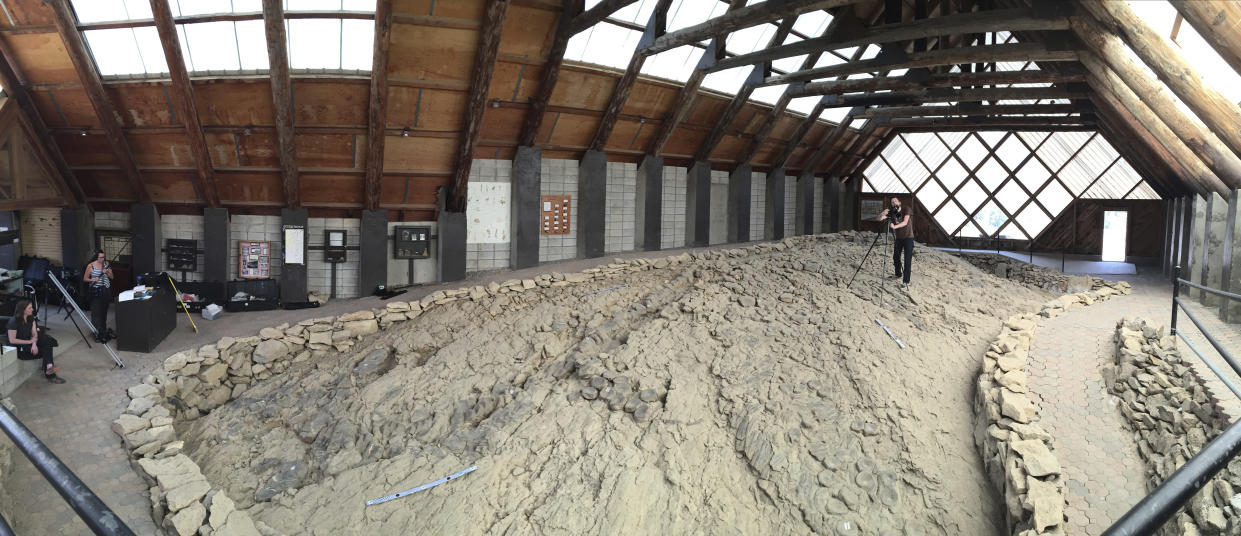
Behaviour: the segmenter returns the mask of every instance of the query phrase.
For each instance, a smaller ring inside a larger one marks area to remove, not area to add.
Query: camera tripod
[[[867,251],[855,272],[846,286],[846,289],[848,289],[864,265],[874,247],[883,236],[892,236],[892,230],[887,225],[887,221],[885,220],[884,224],[887,228],[886,232],[876,232],[876,236],[870,247]]]

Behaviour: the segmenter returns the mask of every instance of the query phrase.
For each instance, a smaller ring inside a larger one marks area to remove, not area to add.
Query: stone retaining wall
[[[1002,494],[1009,533],[1022,536],[1062,535],[1066,529],[1064,511],[1066,505],[1065,484],[1060,465],[1053,453],[1054,443],[1050,434],[1039,425],[1039,409],[1027,395],[1029,351],[1038,316],[1051,317],[1065,310],[1107,299],[1111,296],[1130,293],[1128,282],[1111,283],[1098,278],[1100,287],[1096,290],[1062,296],[1045,304],[1038,314],[1014,315],[1007,320],[984,357],[982,370],[975,385],[975,443],[982,456],[985,470],[993,484]]]
[[[1099,288],[1102,279],[1089,276],[1076,276],[1065,274],[1059,271],[1039,266],[1003,255],[991,253],[969,253],[945,251],[959,257],[985,272],[991,273],[999,278],[1013,280],[1037,288],[1054,292],[1066,293],[1077,293]]]
[[[1230,417],[1214,403],[1213,398],[1194,368],[1180,357],[1174,336],[1166,334],[1164,327],[1143,319],[1122,319],[1117,324],[1115,339],[1117,348],[1114,365],[1103,370],[1108,389],[1121,399],[1118,406],[1134,436],[1140,455],[1146,463],[1146,472],[1150,490],[1159,484],[1229,425]],[[1233,491],[1241,480],[1241,466],[1234,462],[1204,486],[1165,528],[1168,534],[1189,535],[1238,534],[1241,530],[1241,495]]]
[[[679,265],[696,260],[733,258],[784,250],[808,241],[848,239],[852,233],[833,235],[804,236],[739,248],[687,253],[663,258],[622,260],[576,273],[553,272],[530,279],[514,279],[499,283],[434,292],[417,301],[387,303],[384,308],[359,311],[335,317],[325,317],[260,329],[256,336],[238,338],[224,337],[214,344],[173,354],[165,360],[162,369],[127,390],[131,403],[112,426],[135,461],[136,469],[149,482],[154,521],[170,535],[271,536],[279,533],[234,507],[233,501],[205,479],[198,464],[184,454],[174,426],[196,419],[244,393],[251,385],[281,373],[297,363],[318,361],[331,350],[346,351],[363,337],[414,318],[435,307],[460,300],[487,301],[492,315],[500,314],[513,295],[542,288],[580,284],[624,274]],[[368,366],[368,358],[359,359],[359,367]]]

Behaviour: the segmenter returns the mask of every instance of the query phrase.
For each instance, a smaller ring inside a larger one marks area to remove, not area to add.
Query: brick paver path
[[[1118,399],[1106,391],[1100,366],[1114,361],[1113,335],[1117,321],[1124,317],[1144,317],[1167,327],[1171,310],[1171,285],[1155,270],[1145,268],[1136,276],[1120,277],[1134,284],[1134,293],[1072,311],[1056,318],[1041,320],[1031,344],[1030,388],[1040,406],[1040,418],[1055,440],[1055,454],[1064,467],[1067,488],[1069,535],[1099,535],[1147,493],[1145,463],[1138,455],[1131,432],[1116,406]],[[1219,321],[1216,311],[1193,303],[1190,309],[1231,352],[1241,350],[1241,333],[1235,325],[1226,325]],[[1179,347],[1187,361],[1194,365],[1212,393],[1227,407],[1238,407],[1238,401],[1181,341]],[[1195,345],[1225,371],[1228,367],[1189,320],[1181,315],[1177,325]],[[1234,382],[1241,379],[1230,373]]]

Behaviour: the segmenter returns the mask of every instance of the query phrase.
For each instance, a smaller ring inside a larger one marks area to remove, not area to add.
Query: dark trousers
[[[110,294],[99,296],[91,295],[90,304],[92,323],[99,337],[107,336],[107,328],[106,324],[108,308],[110,304],[111,298]]]
[[[49,367],[53,367],[53,349],[47,340],[41,338],[37,341],[38,351],[38,356],[33,356],[41,359],[41,371],[45,373]],[[17,345],[18,353],[23,355],[19,355],[19,359],[23,358],[30,359],[30,345]]]
[[[909,283],[912,269],[912,259],[914,248],[914,238],[907,238],[905,239],[895,239],[893,245],[893,259],[896,276],[903,276],[903,283]],[[904,266],[901,261],[902,251],[904,256]]]

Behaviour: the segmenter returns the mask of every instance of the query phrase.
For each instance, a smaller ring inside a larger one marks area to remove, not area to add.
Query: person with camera
[[[14,316],[7,322],[7,332],[8,344],[16,346],[19,359],[26,360],[41,359],[41,369],[45,377],[49,382],[62,385],[66,381],[55,373],[61,369],[53,363],[53,340],[48,336],[40,337],[40,330],[37,325],[33,304],[28,300],[19,300],[16,305]]]
[[[106,324],[107,314],[111,299],[110,282],[114,275],[103,250],[96,250],[95,259],[86,267],[82,280],[89,283],[88,294],[92,320],[96,332],[95,341],[105,344],[109,338],[109,331]]]
[[[902,288],[906,288],[910,283],[910,276],[912,269],[912,259],[914,248],[914,236],[912,224],[912,214],[910,209],[903,206],[899,198],[893,197],[888,208],[880,214],[879,219],[885,222],[895,235],[893,250],[893,258],[895,273],[892,279],[903,278]],[[902,252],[904,256],[904,263],[902,264]]]

